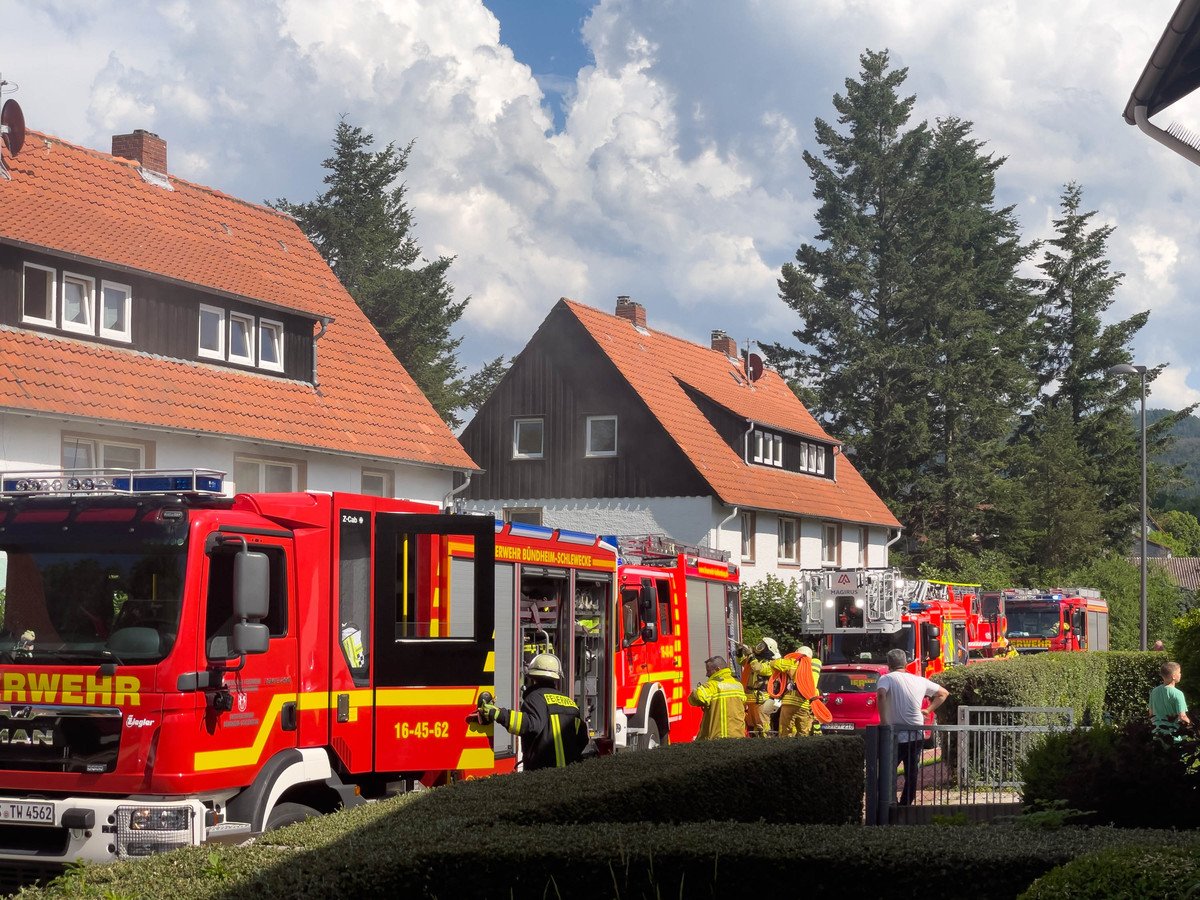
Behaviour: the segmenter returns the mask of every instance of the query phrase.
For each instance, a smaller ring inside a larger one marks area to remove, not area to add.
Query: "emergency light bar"
[[[175,493],[220,496],[224,494],[223,480],[226,473],[214,470],[199,469],[144,470],[99,469],[74,469],[74,470],[4,473],[0,475],[0,494],[12,496],[39,496],[65,494],[108,494],[137,495]]]

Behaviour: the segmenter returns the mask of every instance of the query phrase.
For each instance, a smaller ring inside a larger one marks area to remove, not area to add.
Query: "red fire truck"
[[[563,683],[585,710],[598,743],[612,747],[615,723],[611,651],[616,585],[616,550],[594,536],[496,523],[489,517],[445,515],[431,505],[340,493],[223,494],[222,472],[186,471],[29,473],[0,475],[0,571],[4,588],[0,659],[0,865],[28,873],[41,864],[136,857],[205,841],[234,840],[289,822],[401,790],[439,773],[500,771],[515,766],[516,750],[505,732],[467,721],[484,689],[506,706],[515,702],[524,657],[546,644],[559,653],[568,676]]]
[[[875,683],[887,671],[886,658],[890,649],[903,649],[908,660],[907,670],[928,677],[951,665],[964,664],[968,661],[967,616],[963,605],[935,595],[928,582],[907,582],[896,569],[865,570],[829,570],[806,574],[801,583],[805,633],[814,636],[823,665],[818,687],[834,719],[821,727],[828,732],[851,731],[878,723],[878,711],[875,705]]]
[[[966,584],[941,581],[928,581],[930,597],[944,600],[954,606],[961,608],[966,619],[967,648],[970,658],[987,659],[1003,656],[1008,648],[1004,637],[1007,631],[1007,621],[1003,596],[997,592],[980,592],[978,584]]]
[[[698,732],[703,710],[685,703],[693,685],[705,679],[705,659],[717,655],[729,658],[741,638],[739,568],[728,561],[728,552],[683,544],[661,535],[613,537],[620,550],[621,623],[615,656],[617,723],[617,743],[640,749],[651,748],[663,743],[692,741]]]
[[[1025,654],[1049,651],[1109,650],[1109,612],[1107,603],[1096,589],[1076,587],[1044,590],[1011,589],[1001,592],[1008,619],[1008,640],[1018,653]]]

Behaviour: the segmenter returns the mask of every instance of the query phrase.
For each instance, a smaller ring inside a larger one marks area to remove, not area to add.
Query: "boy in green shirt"
[[[1187,714],[1187,704],[1183,694],[1176,686],[1181,677],[1181,666],[1175,662],[1164,662],[1159,670],[1164,683],[1151,690],[1149,697],[1150,712],[1153,717],[1155,730],[1160,733],[1178,735],[1181,726],[1190,726],[1190,720]]]

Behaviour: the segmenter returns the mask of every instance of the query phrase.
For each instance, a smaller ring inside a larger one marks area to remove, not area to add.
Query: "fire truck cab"
[[[1066,651],[1109,650],[1109,609],[1099,591],[1091,588],[1075,587],[1046,590],[1010,589],[1000,592],[1007,613],[1009,642],[1021,655],[1049,651]]]
[[[0,843],[0,867],[30,869],[77,860],[125,859],[209,841],[238,840],[270,828],[458,773],[509,771],[519,762],[519,747],[471,715],[485,689],[506,706],[516,705],[524,660],[544,642],[558,652],[567,674],[563,686],[586,712],[596,742],[612,747],[616,720],[612,690],[612,613],[616,592],[616,551],[595,536],[503,525],[489,517],[448,515],[429,504],[349,494],[309,492],[224,496],[223,473],[205,470],[136,471],[5,473],[0,481]]]

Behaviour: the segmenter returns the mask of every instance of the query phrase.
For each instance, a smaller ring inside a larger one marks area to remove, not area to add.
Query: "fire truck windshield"
[[[904,623],[898,631],[887,633],[861,633],[835,634],[831,636],[831,645],[824,663],[885,663],[888,651],[896,648],[903,649],[911,661],[914,653],[914,635],[911,623]]]
[[[173,646],[179,623],[186,548],[186,512],[176,509],[167,510],[126,505],[101,507],[82,505],[71,508],[35,507],[0,509],[0,581],[3,585],[0,663],[55,664],[127,663],[146,664],[162,661]]]
[[[1008,637],[1053,637],[1059,635],[1060,615],[1057,606],[1018,607],[1011,603],[1006,610],[1008,622]]]

